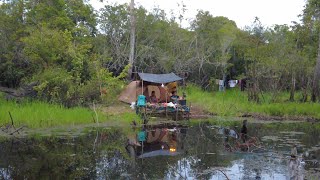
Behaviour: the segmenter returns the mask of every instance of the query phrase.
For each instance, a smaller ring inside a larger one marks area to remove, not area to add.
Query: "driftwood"
[[[14,135],[12,134],[16,133],[20,134],[20,132],[18,132],[26,126],[23,126],[10,133],[10,135]]]
[[[36,97],[37,93],[34,89],[34,86],[36,86],[40,83],[36,82],[32,82],[32,83],[25,85],[24,85],[17,89],[9,88],[0,86],[0,91],[5,93],[6,94],[5,96],[6,100],[19,99],[26,97],[30,97],[31,98]]]

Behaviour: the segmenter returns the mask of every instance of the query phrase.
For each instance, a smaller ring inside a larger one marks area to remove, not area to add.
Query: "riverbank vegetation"
[[[306,103],[298,101],[293,102],[289,101],[290,93],[286,92],[281,93],[275,101],[272,97],[272,93],[263,93],[263,95],[260,95],[261,100],[260,103],[255,103],[248,101],[247,91],[242,91],[238,88],[230,89],[223,92],[214,91],[208,92],[209,91],[204,91],[198,87],[193,85],[189,85],[185,90],[188,95],[188,101],[197,106],[199,106],[206,110],[209,113],[215,114],[219,116],[236,116],[234,117],[246,116],[254,114],[258,115],[258,114],[262,115],[262,121],[264,116],[273,116],[282,117],[289,120],[294,117],[303,120],[302,116],[303,117],[308,117],[313,118],[320,119],[320,104],[318,103],[306,102]],[[297,93],[297,97],[301,97],[301,99],[303,95],[301,93]]]
[[[215,17],[208,12],[199,10],[197,15],[190,22],[188,27],[182,27],[187,7],[181,4],[181,10],[169,15],[157,7],[150,12],[141,6],[135,8],[131,14],[127,4],[109,4],[95,11],[88,1],[43,0],[17,1],[10,0],[0,3],[0,91],[6,92],[5,99],[14,99],[24,97],[34,100],[23,105],[3,101],[0,120],[8,119],[7,111],[11,111],[15,119],[33,119],[28,124],[33,127],[60,125],[60,120],[68,124],[77,121],[81,123],[92,122],[92,110],[86,109],[94,103],[106,106],[112,105],[117,101],[117,97],[127,82],[135,78],[134,72],[166,73],[173,72],[184,78],[185,82],[195,84],[188,91],[188,97],[190,101],[201,105],[206,104],[205,108],[209,112],[224,116],[240,116],[246,113],[257,113],[278,116],[309,116],[319,118],[320,81],[320,56],[319,45],[320,29],[319,2],[315,0],[308,0],[301,16],[301,23],[296,22],[291,25],[276,25],[266,28],[258,18],[252,19],[253,24],[242,29],[238,28],[235,22],[225,17]],[[217,92],[216,83],[219,79],[228,80],[237,79],[246,81],[245,92],[232,91]],[[134,51],[129,47],[130,39],[135,39]],[[28,93],[21,89],[28,86]],[[37,110],[40,116],[34,115]],[[135,38],[130,38],[133,33]]]
[[[12,124],[11,117],[13,121],[15,127],[25,126],[29,128],[44,128],[64,126],[71,126],[89,124],[95,125],[99,125],[99,123],[108,123],[111,125],[117,125],[128,124],[134,120],[138,120],[139,119],[134,112],[124,112],[120,114],[115,114],[107,112],[102,112],[97,105],[96,110],[92,108],[79,107],[65,108],[64,106],[40,101],[26,101],[20,102],[10,101],[6,101],[0,98],[0,110],[1,125],[6,126]]]

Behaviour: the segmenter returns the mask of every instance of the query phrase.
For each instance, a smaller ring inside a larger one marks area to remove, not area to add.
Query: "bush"
[[[88,106],[94,102],[101,102],[102,99],[105,104],[112,104],[116,102],[118,94],[120,94],[124,86],[124,81],[121,79],[123,75],[118,77],[114,77],[107,69],[99,69],[93,78],[82,83],[81,83],[74,77],[70,73],[63,69],[56,68],[54,69],[47,69],[43,72],[34,76],[32,81],[38,81],[39,85],[34,88],[38,93],[39,98],[48,102],[62,104],[67,107],[82,105]]]
[[[72,100],[73,97],[75,93],[75,88],[73,84],[73,79],[71,75],[63,69],[57,68],[53,69],[48,69],[41,73],[34,76],[33,80],[39,81],[39,85],[34,87],[34,88],[38,93],[38,97],[45,100],[49,102],[57,103],[61,103],[65,105],[69,104],[68,101]]]
[[[76,94],[77,94],[77,99],[76,97],[77,103],[77,104],[82,105],[88,106],[94,102],[100,102],[101,100],[101,95],[99,89],[100,89],[99,85],[99,81],[95,80],[90,80],[92,81],[87,81],[86,84],[84,84],[80,86],[79,87]]]
[[[102,98],[104,103],[108,105],[116,103],[118,100],[118,96],[121,92],[124,86],[125,81],[121,80],[122,78],[126,76],[124,73],[122,73],[117,77],[112,76],[112,73],[109,72],[105,69],[101,69],[100,74],[101,77],[103,77],[102,90]],[[122,70],[125,71],[126,69]]]

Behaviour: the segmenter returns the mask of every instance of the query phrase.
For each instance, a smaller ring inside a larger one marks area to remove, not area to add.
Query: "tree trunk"
[[[314,70],[314,74],[312,86],[312,93],[311,100],[314,102],[316,102],[318,98],[319,101],[319,89],[320,73],[320,32],[319,34],[319,40],[317,60],[316,65]]]
[[[301,102],[307,102],[308,98],[308,94],[309,82],[309,78],[307,77],[303,77],[302,80],[302,86],[301,84],[302,88],[302,97]]]
[[[130,21],[131,25],[130,38],[130,48],[129,61],[128,78],[129,79],[131,79],[133,67],[134,61],[135,42],[135,25],[134,8],[134,0],[131,0],[130,7]]]
[[[294,101],[294,99],[296,84],[295,73],[293,73],[292,76],[292,81],[291,85],[290,98],[289,100],[292,101]]]
[[[256,62],[254,62],[253,77],[252,76],[253,80],[253,85],[252,83],[253,88],[252,86],[253,90],[252,93],[253,93],[252,95],[253,101],[256,101],[254,102],[259,103],[260,99],[259,98],[259,89],[258,84],[257,73]]]

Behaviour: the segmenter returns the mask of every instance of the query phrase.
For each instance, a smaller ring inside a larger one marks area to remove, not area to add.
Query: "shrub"
[[[39,81],[39,85],[34,87],[34,88],[38,93],[38,97],[45,100],[49,102],[60,103],[65,104],[65,105],[69,104],[68,101],[72,100],[73,97],[75,93],[75,88],[73,85],[73,79],[71,75],[63,69],[57,68],[53,69],[47,69],[41,73],[34,76],[34,80]]]

